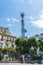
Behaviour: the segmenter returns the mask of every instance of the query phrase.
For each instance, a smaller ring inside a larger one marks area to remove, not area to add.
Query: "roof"
[[[12,37],[17,38],[15,36],[3,34],[0,33],[0,35],[2,35]]]
[[[0,35],[2,35],[12,37],[16,38],[16,37],[11,35],[10,33],[8,34],[4,33],[6,34],[3,33],[0,33]],[[0,28],[8,30],[8,32],[10,32],[8,28],[4,27],[0,27]]]

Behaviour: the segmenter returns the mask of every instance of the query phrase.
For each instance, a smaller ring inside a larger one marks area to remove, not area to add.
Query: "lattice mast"
[[[24,23],[24,13],[21,13],[21,23],[22,29],[21,27],[22,38],[25,38],[25,34],[24,27],[25,26]]]

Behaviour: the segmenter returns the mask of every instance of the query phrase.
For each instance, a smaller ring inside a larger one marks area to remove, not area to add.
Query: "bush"
[[[23,59],[21,55],[19,58],[20,61],[23,61]]]
[[[34,56],[33,59],[34,60],[40,60],[42,58],[38,56]]]
[[[4,54],[0,53],[0,62],[2,60],[4,56],[2,55]]]

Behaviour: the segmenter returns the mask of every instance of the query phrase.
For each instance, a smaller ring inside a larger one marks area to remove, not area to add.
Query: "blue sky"
[[[25,13],[24,21],[25,23],[25,27],[27,30],[27,34],[26,32],[25,36],[29,37],[33,36],[37,34],[43,33],[43,0],[0,0],[0,26],[7,27],[8,27],[12,35],[13,35],[17,37],[21,37],[21,20],[20,13],[23,12]]]

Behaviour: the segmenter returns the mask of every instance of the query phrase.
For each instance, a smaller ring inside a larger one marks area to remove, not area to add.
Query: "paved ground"
[[[42,65],[40,64],[32,64],[20,63],[0,63],[0,65]]]

